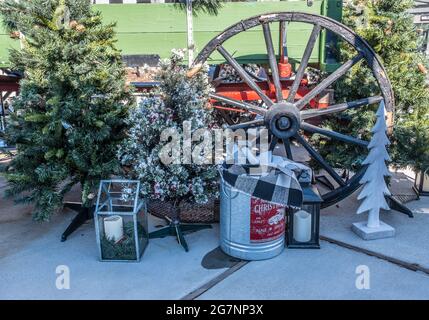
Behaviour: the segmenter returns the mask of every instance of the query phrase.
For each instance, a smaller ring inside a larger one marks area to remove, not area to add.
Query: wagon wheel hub
[[[265,125],[271,132],[275,136],[280,139],[288,139],[296,134],[300,128],[301,119],[300,115],[300,111],[294,105],[290,103],[278,103],[273,105],[265,115],[264,119]]]

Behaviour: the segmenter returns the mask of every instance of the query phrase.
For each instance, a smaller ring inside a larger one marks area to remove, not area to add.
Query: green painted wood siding
[[[19,42],[14,40],[10,38],[8,34],[5,33],[3,29],[0,29],[0,67],[4,67],[8,66],[8,54],[9,48],[13,48],[11,47],[18,48],[19,46]]]
[[[168,57],[173,48],[186,48],[186,21],[185,12],[181,11],[173,4],[108,4],[93,6],[102,12],[105,22],[117,22],[118,45],[124,54],[157,54],[162,58]],[[195,39],[197,50],[201,50],[208,42],[226,28],[242,19],[257,15],[271,12],[288,11],[296,11],[329,15],[335,18],[341,17],[341,6],[336,6],[341,0],[315,0],[313,6],[309,7],[306,0],[290,1],[238,2],[225,4],[218,16],[211,16],[204,14],[198,15],[194,21]],[[262,62],[266,60],[265,45],[261,28],[253,28],[230,39],[225,43],[225,47],[243,63],[250,62]],[[300,59],[313,26],[297,23],[291,23],[288,32],[288,43],[289,55],[291,59]],[[5,32],[0,30],[0,63],[7,64],[7,50],[10,46],[19,47],[19,41],[13,41]],[[314,50],[310,63],[319,63],[324,50],[319,43],[320,50]],[[278,46],[278,29],[273,27],[272,31],[276,49]],[[216,53],[209,62],[215,64],[224,60]]]

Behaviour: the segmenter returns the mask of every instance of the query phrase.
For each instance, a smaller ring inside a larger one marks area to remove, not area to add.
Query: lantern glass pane
[[[424,192],[429,192],[429,175],[427,171],[424,175],[423,179],[423,183],[422,190]]]
[[[137,190],[137,184],[134,182],[102,182],[99,207],[99,212],[133,212],[134,210],[136,197],[138,197]]]
[[[99,214],[97,220],[100,230],[100,235],[101,256],[103,260],[138,260],[136,249],[135,232],[134,233],[135,228],[133,216],[129,215],[107,215]]]
[[[419,195],[424,196],[429,196],[429,169],[424,172],[424,173],[421,171],[417,172],[414,184],[415,186],[415,190]]]
[[[148,223],[148,214],[146,208],[144,207],[137,215],[137,226],[138,234],[139,246],[140,254],[142,254],[149,240]]]
[[[100,184],[99,195],[98,195],[95,215],[97,238],[99,246],[100,257],[102,261],[139,261],[142,254],[148,242],[148,226],[146,206],[144,200],[139,198],[139,182],[128,180],[103,180]]]

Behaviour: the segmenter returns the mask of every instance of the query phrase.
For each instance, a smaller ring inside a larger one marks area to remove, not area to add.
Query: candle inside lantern
[[[123,224],[123,220],[121,216],[115,215],[116,216],[111,216],[104,218],[104,227],[105,235],[108,240],[116,242],[122,239],[124,235]]]
[[[293,236],[296,241],[301,242],[309,242],[311,239],[311,214],[305,211],[301,210],[294,213],[293,228]]]

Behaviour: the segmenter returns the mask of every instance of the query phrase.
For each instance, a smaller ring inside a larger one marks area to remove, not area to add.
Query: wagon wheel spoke
[[[233,99],[216,94],[212,93],[208,95],[212,98],[220,102],[225,103],[230,105],[247,111],[256,113],[260,115],[264,115],[266,113],[266,109],[244,102]]]
[[[321,166],[322,168],[326,170],[329,175],[341,186],[345,186],[346,184],[343,180],[338,174],[325,160],[305,139],[298,134],[296,134],[295,137],[300,144],[305,148],[312,158],[318,162]]]
[[[278,65],[274,50],[270,26],[268,23],[263,23],[265,24],[262,24],[265,41],[268,55],[269,62],[276,93],[276,97],[278,103],[284,100],[283,98],[282,89],[279,76]]]
[[[319,109],[305,110],[301,112],[301,118],[305,120],[311,118],[341,112],[346,110],[360,107],[377,103],[385,99],[381,96],[376,96],[362,99],[351,102],[342,103],[330,106],[324,109]]]
[[[274,152],[275,149],[278,144],[279,143],[283,143],[283,144],[287,158],[291,160],[293,160],[293,158],[290,145],[290,140],[288,139],[279,139],[278,137],[274,136],[273,135],[269,149],[269,151]]]
[[[342,134],[338,132],[318,127],[315,126],[304,122],[302,122],[301,125],[301,129],[308,132],[319,134],[326,136],[330,138],[348,143],[357,145],[363,147],[367,147],[369,143],[366,141],[346,135]]]
[[[283,139],[283,143],[286,155],[288,159],[293,160],[293,157],[291,147],[291,143],[290,139]]]
[[[304,75],[305,71],[307,67],[317,39],[320,33],[321,29],[321,25],[315,25],[309,39],[297,72],[293,83],[287,99],[288,102],[294,102],[297,92]]]
[[[226,60],[237,72],[240,76],[247,84],[250,88],[254,90],[265,103],[268,107],[269,106],[273,105],[273,103],[269,97],[265,95],[265,94],[261,89],[253,80],[248,74],[240,65],[223,47],[224,46],[218,46],[217,50]]]
[[[269,151],[274,152],[275,149],[279,141],[278,137],[273,135],[272,138],[269,148]]]
[[[247,122],[241,123],[234,125],[228,127],[228,129],[235,130],[241,129],[245,129],[262,126],[264,125],[264,120],[260,119],[262,120],[255,120]]]
[[[324,80],[313,89],[300,100],[295,103],[296,107],[301,110],[314,98],[319,94],[326,89],[333,83],[340,78],[351,69],[354,65],[360,61],[363,57],[362,53],[360,53],[344,64],[333,73]]]

